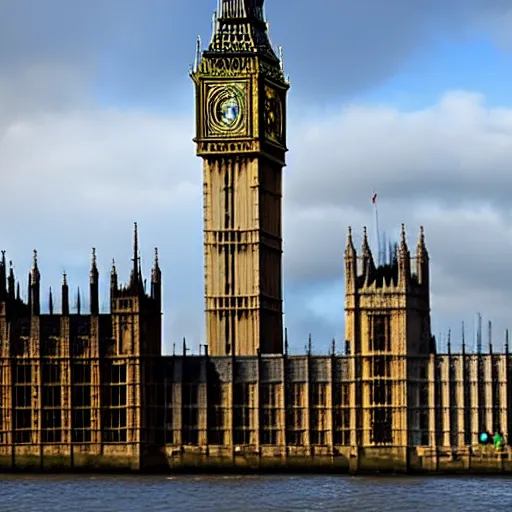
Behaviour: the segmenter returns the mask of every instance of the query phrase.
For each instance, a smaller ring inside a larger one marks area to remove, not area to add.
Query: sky
[[[512,99],[512,5],[509,0],[363,0],[265,1],[273,45],[284,47],[285,65],[291,80],[288,111],[288,164],[284,172],[284,255],[285,319],[292,353],[302,353],[311,332],[314,353],[327,354],[333,337],[342,345],[344,328],[343,254],[348,226],[353,226],[356,244],[360,244],[363,225],[376,240],[371,196],[377,191],[380,229],[392,240],[405,222],[411,250],[416,246],[419,229],[423,224],[431,260],[432,328],[442,350],[450,328],[453,348],[460,347],[461,324],[464,320],[468,345],[473,346],[475,313],[482,313],[485,333],[489,319],[493,322],[492,340],[496,351],[502,348],[505,328],[512,327]],[[100,272],[101,306],[107,309],[111,260],[115,258],[121,282],[129,279],[133,222],[138,221],[144,274],[149,277],[154,247],[158,245],[164,282],[164,350],[169,354],[184,336],[194,351],[204,342],[201,165],[194,148],[194,90],[188,74],[198,33],[207,45],[216,0],[145,0],[0,0],[0,247],[6,250],[25,291],[34,247],[38,250],[43,292],[43,311],[48,310],[47,290],[59,290],[62,272],[66,270],[73,297],[79,288],[87,291],[91,248],[96,247]]]

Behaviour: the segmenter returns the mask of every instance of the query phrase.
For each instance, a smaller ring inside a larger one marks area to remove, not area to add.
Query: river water
[[[354,512],[437,511],[464,512],[485,511],[512,511],[512,479],[504,477],[386,477],[314,476],[145,476],[28,476],[0,475],[0,511],[4,512],[158,512],[162,511],[183,512],[213,511],[218,512],[326,512],[343,511]]]

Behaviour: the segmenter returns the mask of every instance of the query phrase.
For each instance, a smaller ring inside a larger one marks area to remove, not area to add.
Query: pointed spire
[[[27,293],[27,301],[29,309],[29,311],[32,311],[32,274],[30,271],[28,274]]]
[[[7,289],[6,285],[7,271],[5,254],[5,250],[1,250],[0,267],[0,301],[7,299]]]
[[[49,291],[49,311],[50,315],[53,315],[54,311],[53,299],[52,290],[50,286]]]
[[[151,276],[152,282],[153,283],[160,283],[161,281],[161,271],[159,265],[159,261],[158,248],[154,248],[154,263]]]
[[[111,278],[111,287],[113,287],[117,288],[118,279],[117,270],[116,266],[115,259],[112,259]]]
[[[81,313],[81,298],[80,289],[78,286],[77,295],[77,299],[76,304],[77,314],[80,315]]]
[[[16,298],[19,302],[21,299],[20,284],[18,281],[16,288]]]
[[[357,277],[357,256],[355,248],[353,243],[352,232],[352,228],[349,226],[348,231],[347,240],[344,257],[345,257],[345,290],[346,294],[355,292],[355,285]]]
[[[38,258],[37,251],[35,248],[33,251],[33,258],[32,279],[32,284],[39,283],[40,278],[40,275],[38,265]]]
[[[62,301],[62,315],[67,316],[69,315],[69,289],[67,281],[67,276],[65,272],[63,274],[62,289],[61,293]]]
[[[426,253],[427,252],[425,243],[424,228],[423,226],[420,226],[420,230],[417,247],[417,251]]]
[[[355,248],[353,243],[352,230],[352,229],[349,225],[347,237],[347,241],[345,253],[348,255],[349,254],[355,254]]]
[[[90,311],[91,315],[95,315],[99,314],[99,275],[97,267],[96,251],[95,248],[92,248],[92,258],[90,276]]]
[[[161,303],[161,271],[159,265],[158,248],[155,248],[154,263],[151,275],[151,297]]]
[[[133,290],[138,286],[140,278],[139,273],[139,266],[138,264],[139,260],[138,237],[138,227],[136,222],[134,223],[133,244],[133,257],[132,259],[133,263],[133,267],[131,272],[130,281],[130,285]]]
[[[366,284],[370,284],[373,278],[375,266],[368,240],[367,227],[366,229],[366,225],[363,229],[363,234],[361,255],[363,275],[364,275],[364,280]]]
[[[398,252],[399,264],[399,283],[401,283],[402,288],[409,286],[411,273],[410,262],[410,255],[407,243],[405,226],[403,223],[401,226],[401,238]]]
[[[12,260],[9,263],[8,290],[8,296],[10,300],[14,300],[15,298],[15,279]]]
[[[196,50],[193,68],[193,72],[196,73],[198,70],[200,64],[201,58],[201,54],[202,42],[201,37],[199,34],[197,37],[196,48]],[[214,13],[214,21],[216,17]]]
[[[425,285],[427,290],[429,286],[429,257],[425,242],[424,228],[421,225],[418,241],[416,255],[417,267],[418,281],[421,285]]]
[[[138,270],[139,268],[138,277],[138,282],[139,290],[144,290],[144,282],[142,269],[141,256],[140,252],[139,250],[138,261]]]
[[[40,273],[38,267],[37,252],[34,248],[33,255],[33,267],[31,271],[31,277],[30,282],[29,289],[31,312],[34,315],[40,315]]]
[[[405,224],[402,223],[401,226],[401,237],[400,248],[402,252],[403,253],[404,253],[408,250],[406,237]]]
[[[91,264],[91,268],[90,275],[91,281],[96,278],[97,278],[98,274],[97,264],[96,249],[92,248]]]
[[[368,240],[367,229],[364,225],[363,230],[362,250],[363,255],[370,255],[371,253]]]

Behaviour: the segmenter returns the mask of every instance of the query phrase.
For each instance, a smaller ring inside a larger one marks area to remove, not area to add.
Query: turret
[[[96,252],[94,247],[92,250],[92,258],[90,274],[90,311],[91,315],[95,315],[99,314],[99,275],[97,267],[96,256]]]
[[[69,315],[69,290],[67,282],[67,276],[65,272],[63,275],[62,290],[61,294],[62,298],[62,315],[67,316]]]
[[[161,304],[161,271],[159,265],[158,250],[159,249],[155,248],[155,255],[154,264],[151,275],[151,297],[156,300],[158,304]]]

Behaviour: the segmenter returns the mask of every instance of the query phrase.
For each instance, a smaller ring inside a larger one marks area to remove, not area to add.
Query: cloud
[[[346,227],[352,225],[358,237],[363,224],[368,225],[376,253],[375,223],[370,198],[377,190],[381,232],[396,240],[401,222],[407,224],[411,251],[415,249],[419,225],[424,225],[432,261],[432,300],[434,324],[438,326],[458,325],[461,320],[471,321],[473,313],[478,310],[494,319],[500,332],[507,326],[510,304],[512,245],[512,208],[510,166],[512,159],[512,109],[487,107],[483,95],[460,91],[446,93],[438,103],[420,111],[404,112],[388,107],[369,107],[349,105],[327,118],[292,120],[289,166],[286,172],[286,282],[293,286],[314,282],[318,297],[322,296],[329,304],[328,289],[341,276]],[[326,290],[318,292],[322,281]]]
[[[381,230],[396,239],[401,221],[407,224],[410,245],[413,252],[420,224],[424,225],[431,258],[434,332],[450,325],[458,331],[461,319],[470,325],[477,310],[494,320],[497,333],[507,327],[512,276],[509,268],[512,257],[510,179],[509,166],[512,159],[512,109],[488,107],[482,95],[459,91],[445,94],[437,103],[420,111],[404,112],[392,108],[349,105],[328,116],[291,115],[289,166],[285,170],[284,210],[286,313],[292,351],[301,350],[310,331],[320,352],[334,335],[341,344],[343,329],[343,252],[348,224],[353,226],[357,246],[363,224],[368,224],[373,241],[375,233],[370,197],[377,189]],[[26,276],[34,246],[39,249],[44,290],[59,285],[61,272],[66,269],[73,288],[87,289],[90,247],[96,246],[101,270],[102,302],[108,304],[108,274],[114,256],[122,278],[129,278],[132,221],[139,220],[144,271],[147,277],[155,244],[159,246],[165,286],[165,329],[167,351],[185,335],[195,347],[203,335],[203,278],[201,216],[201,163],[194,155],[191,117],[171,116],[140,110],[89,109],[42,115],[11,125],[0,143],[0,216],[2,220],[2,245],[15,262],[18,275]]]
[[[53,110],[72,103],[78,108],[92,103],[120,106],[133,105],[169,110],[176,109],[191,92],[187,71],[193,59],[196,34],[201,33],[206,46],[211,34],[211,15],[216,5],[216,0],[187,1],[149,0],[143,3],[132,0],[86,1],[48,0],[39,3],[32,0],[3,0],[0,5],[0,113],[5,124],[5,104],[13,116],[19,107],[22,112],[45,109]],[[313,9],[310,0],[296,0],[291,8],[286,2],[267,2],[267,16],[271,23],[271,35],[276,45],[285,45],[287,70],[291,74],[297,98],[306,99],[313,104],[327,104],[349,98],[388,79],[432,43],[442,38],[455,39],[463,37],[469,29],[492,34],[505,41],[510,15],[508,0],[416,0],[361,1],[317,0]]]
[[[493,35],[506,34],[506,24],[503,20],[510,6],[507,0],[419,0],[412,2],[405,0],[389,0],[385,2],[376,2],[372,0],[317,0],[312,8],[310,0],[299,0],[294,3],[292,16],[288,6],[282,8],[267,1],[269,17],[272,23],[272,34],[277,42],[285,46],[288,70],[300,97],[312,96],[317,104],[330,104],[327,100],[333,96],[346,99],[369,88],[374,88],[398,72],[411,60],[424,53],[431,45],[443,40],[460,41],[476,32]]]

